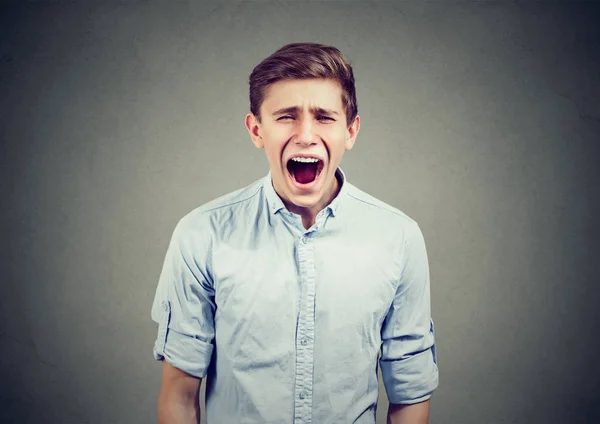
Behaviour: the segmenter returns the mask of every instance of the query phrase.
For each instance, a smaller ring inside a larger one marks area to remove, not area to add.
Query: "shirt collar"
[[[274,215],[279,211],[286,209],[283,202],[274,189],[272,182],[272,175],[270,170],[263,180],[263,186],[270,213]],[[339,210],[344,198],[348,191],[348,185],[345,174],[339,166],[336,170],[335,174],[341,184],[341,188],[337,195],[325,209],[329,209],[334,217]]]

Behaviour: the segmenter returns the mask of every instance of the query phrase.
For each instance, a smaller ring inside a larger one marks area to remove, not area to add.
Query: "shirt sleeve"
[[[435,346],[434,324],[431,317],[430,296],[430,281],[428,261],[424,238],[418,224],[413,222],[408,228],[404,239],[402,269],[400,280],[394,299],[382,326],[382,353],[380,362],[383,381],[390,404],[411,404],[428,400],[438,385],[439,376]]]
[[[202,378],[206,376],[213,352],[215,303],[213,283],[209,272],[210,252],[210,238],[199,225],[190,223],[190,219],[183,218],[177,225],[174,231],[168,248],[159,280],[151,312],[152,319],[158,324],[158,332],[153,351],[155,360],[164,360],[173,366],[195,377]]]

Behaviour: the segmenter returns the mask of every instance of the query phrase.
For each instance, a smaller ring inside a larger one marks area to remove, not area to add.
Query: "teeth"
[[[314,158],[308,158],[296,157],[291,159],[297,162],[310,163],[314,163],[319,161],[318,159]]]

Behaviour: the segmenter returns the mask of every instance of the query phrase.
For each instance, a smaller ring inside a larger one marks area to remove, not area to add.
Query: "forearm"
[[[430,399],[426,401],[409,405],[404,405],[390,404],[389,406],[387,418],[387,424],[429,424]]]
[[[165,393],[161,393],[158,402],[158,424],[200,424],[200,412],[199,397],[186,397]]]

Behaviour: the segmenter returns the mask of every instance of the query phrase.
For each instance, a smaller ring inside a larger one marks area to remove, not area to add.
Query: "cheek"
[[[280,145],[275,145],[271,144],[271,145],[265,147],[266,152],[268,159],[271,163],[279,163],[281,159],[282,151],[282,146]]]
[[[346,149],[346,142],[345,133],[341,134],[337,132],[330,138],[331,142],[329,144],[330,154],[332,158],[338,158],[342,156]]]

